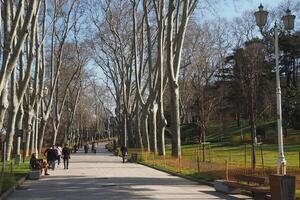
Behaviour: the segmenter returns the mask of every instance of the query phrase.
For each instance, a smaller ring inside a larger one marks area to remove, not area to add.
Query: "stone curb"
[[[17,187],[21,185],[23,183],[24,183],[28,175],[27,175],[23,177],[15,183],[15,185],[10,188],[0,196],[0,200],[4,200],[7,199],[8,196],[15,191]]]
[[[159,168],[154,166],[143,163],[139,161],[137,163],[154,169],[167,173],[171,175],[176,176],[189,180],[202,184],[214,187],[214,184],[211,182],[199,179],[189,176],[184,175],[177,173],[162,169]]]

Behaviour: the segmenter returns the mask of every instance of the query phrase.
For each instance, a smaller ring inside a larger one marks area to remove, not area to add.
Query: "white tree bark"
[[[179,85],[178,81],[181,59],[181,54],[187,25],[189,18],[196,6],[198,0],[188,0],[184,1],[176,0],[170,0],[168,8],[167,31],[167,62],[168,72],[170,87],[171,109],[171,131],[173,135],[172,142],[172,155],[179,157],[181,156],[181,150],[180,127],[180,112],[179,105],[180,107],[179,98]],[[175,20],[175,25],[173,24]]]
[[[34,0],[30,1],[25,14],[24,13],[24,8],[25,0],[21,0],[18,2],[17,9],[13,12],[14,3],[8,0],[5,0],[3,4],[4,8],[3,10],[4,22],[4,43],[2,59],[2,65],[0,73],[0,91],[1,95],[5,95],[1,99],[5,100],[7,93],[4,91],[7,85],[10,76],[15,67],[24,43],[25,39],[30,31],[29,30],[34,15],[38,10],[38,0]],[[4,127],[3,126],[3,121],[6,110],[5,104],[2,101],[2,105],[0,108],[0,128]],[[24,21],[21,26],[21,16],[24,14]]]
[[[158,86],[158,101],[157,99],[158,107],[158,114],[157,118],[158,122],[158,128],[157,132],[158,138],[158,154],[161,155],[165,155],[165,128],[167,124],[167,122],[164,116],[163,96],[164,92],[164,77],[165,73],[164,64],[164,53],[165,39],[164,35],[165,11],[164,12],[165,6],[165,1],[161,0],[158,5],[154,4],[156,11],[156,16],[158,27],[158,37],[157,39],[158,43],[157,47],[158,55],[157,60],[158,64],[157,65],[159,69]]]
[[[74,27],[74,23],[70,24],[72,19],[71,20],[72,13],[77,2],[77,0],[72,0],[68,9],[66,13],[63,17],[63,24],[59,24],[63,27],[60,27],[62,31],[60,39],[59,36],[58,31],[56,26],[58,26],[57,19],[59,11],[57,7],[58,5],[56,1],[54,2],[54,6],[53,21],[51,33],[51,76],[50,93],[47,104],[43,106],[42,112],[42,122],[40,134],[38,144],[38,152],[41,153],[43,145],[46,126],[51,112],[55,96],[55,93],[62,63],[62,58],[63,56],[66,39],[70,31]],[[58,49],[55,45],[55,43],[58,43]],[[58,56],[54,59],[55,54]]]
[[[38,12],[39,4],[35,11],[32,22],[31,23],[31,29],[29,38],[29,52],[27,58],[28,58],[27,63],[27,68],[25,74],[24,80],[20,81],[21,85],[17,86],[16,73],[16,69],[14,68],[12,73],[11,82],[11,91],[12,103],[10,112],[9,116],[7,136],[7,153],[6,151],[7,157],[6,155],[7,160],[9,160],[11,154],[13,141],[15,133],[16,120],[18,112],[20,106],[26,91],[30,78],[33,60],[34,58],[34,47],[36,32],[35,34],[36,29]],[[20,48],[23,49],[23,47]]]

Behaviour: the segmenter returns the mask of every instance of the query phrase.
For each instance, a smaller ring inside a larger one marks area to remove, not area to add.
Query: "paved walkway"
[[[50,176],[42,176],[40,180],[28,180],[7,199],[14,200],[48,200],[52,199],[79,200],[85,199],[90,200],[97,200],[101,199],[108,200],[143,199],[230,199],[234,200],[239,199],[246,199],[244,198],[232,197],[219,193],[215,192],[213,188],[205,185],[200,185],[194,182],[164,173],[142,165],[129,163],[121,163],[121,158],[113,156],[104,149],[99,147],[97,154],[85,154],[81,152],[71,155],[69,170],[64,170],[62,166],[54,171],[50,170]]]

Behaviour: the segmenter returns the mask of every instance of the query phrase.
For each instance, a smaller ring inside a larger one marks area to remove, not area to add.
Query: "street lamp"
[[[286,11],[286,15],[282,17],[282,18],[284,25],[285,29],[289,31],[294,29],[295,20],[296,16],[291,14],[291,13],[290,9],[287,9]]]
[[[281,95],[280,81],[279,70],[279,57],[278,36],[278,28],[276,23],[275,22],[274,31],[274,35],[275,39],[274,42],[275,49],[276,71],[276,88],[277,110],[277,115],[278,137],[278,150],[279,155],[277,165],[277,173],[281,175],[285,175],[286,173],[286,160],[284,154],[283,144],[282,123],[282,116]],[[260,10],[254,13],[256,20],[257,25],[260,29],[263,34],[262,30],[265,25],[267,21],[268,12],[264,10],[262,4],[260,4],[259,9]],[[288,9],[287,8],[286,15],[282,17],[284,28],[288,31],[292,30],[294,27],[295,15],[292,15],[290,10]]]
[[[257,25],[260,29],[261,31],[265,25],[267,21],[268,12],[264,10],[263,11],[263,7],[261,3],[259,7],[258,7],[259,9],[260,10],[254,13],[256,20]]]

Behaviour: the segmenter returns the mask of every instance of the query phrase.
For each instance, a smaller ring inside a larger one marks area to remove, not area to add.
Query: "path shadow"
[[[72,176],[68,177],[64,176],[52,176],[36,181],[26,181],[24,185],[25,190],[19,190],[12,195],[9,199],[16,200],[46,200],[55,199],[78,200],[84,199],[93,200],[106,199],[104,200],[145,199],[155,199],[156,190],[163,186],[178,186],[181,190],[169,191],[171,195],[175,195],[181,200],[180,195],[186,196],[187,194],[181,192],[187,188],[196,186],[191,182],[183,179],[171,178],[155,178],[133,177],[101,177],[89,178],[82,176]],[[235,200],[238,198],[226,198],[229,196],[211,191],[198,191],[208,194],[209,197],[204,199],[214,199],[218,198]],[[189,199],[198,199],[200,197],[194,198],[196,193],[195,192]]]

